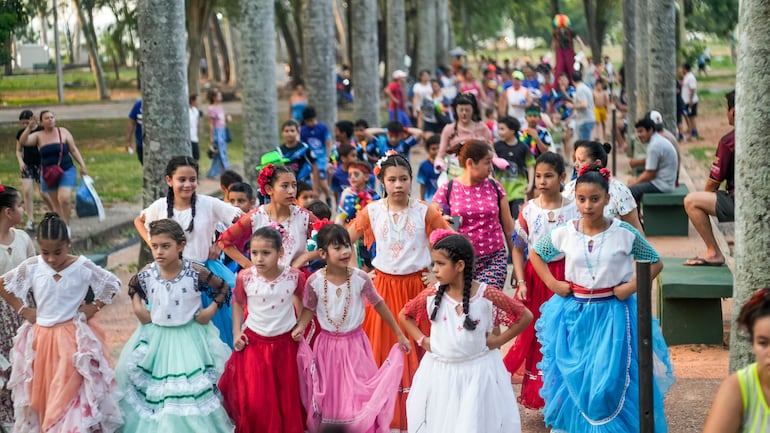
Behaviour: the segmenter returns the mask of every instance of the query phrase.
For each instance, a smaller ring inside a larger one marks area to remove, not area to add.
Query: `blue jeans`
[[[578,125],[578,136],[579,140],[591,140],[591,136],[593,129],[595,125],[595,122],[586,122]]]
[[[210,168],[206,175],[208,177],[215,177],[220,175],[223,171],[231,169],[230,167],[227,155],[227,148],[225,128],[215,128],[213,133],[214,139],[214,143],[218,150],[214,157]]]
[[[408,115],[404,110],[398,109],[389,109],[389,120],[392,121],[396,120],[402,123],[403,127],[412,127],[410,119]]]

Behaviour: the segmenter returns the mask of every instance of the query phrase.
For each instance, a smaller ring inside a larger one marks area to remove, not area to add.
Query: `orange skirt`
[[[375,287],[392,313],[396,317],[406,303],[417,296],[425,287],[422,281],[422,271],[405,275],[392,275],[377,271],[373,282]],[[371,306],[367,306],[365,318],[362,327],[369,338],[372,348],[373,355],[378,367],[386,360],[394,344],[398,343],[397,337],[387,324]],[[410,339],[413,350],[409,354],[405,354],[403,375],[395,407],[395,411],[391,426],[391,430],[407,431],[406,402],[412,383],[412,378],[417,369],[421,353],[418,354],[416,341]]]

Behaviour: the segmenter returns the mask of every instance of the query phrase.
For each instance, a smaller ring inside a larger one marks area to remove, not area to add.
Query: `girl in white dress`
[[[125,393],[121,403],[125,416],[124,433],[152,433],[176,431],[207,433],[224,433],[233,431],[234,427],[223,407],[217,384],[231,351],[219,338],[217,330],[210,322],[218,308],[226,302],[230,291],[226,283],[201,265],[182,258],[186,242],[183,228],[170,218],[150,222],[151,249],[155,260],[131,278],[129,285],[129,296],[140,325],[124,347],[116,371],[118,381]],[[201,291],[210,289],[213,301],[207,308],[202,308]]]
[[[17,266],[27,258],[35,255],[34,243],[25,231],[13,227],[21,223],[24,213],[24,208],[21,196],[17,190],[11,187],[0,185],[0,275],[4,274]],[[8,359],[12,347],[13,339],[19,326],[23,323],[23,319],[5,303],[0,303],[0,369],[4,370],[0,384],[7,382],[10,375]],[[0,392],[0,423],[9,431],[7,427],[13,425],[13,404],[10,391],[1,384],[2,388]]]
[[[99,267],[85,257],[69,255],[70,240],[66,223],[56,213],[47,213],[38,227],[37,236],[40,255],[26,259],[18,267],[5,273],[0,280],[0,295],[11,308],[27,321],[20,327],[11,353],[12,371],[8,386],[13,396],[15,411],[14,431],[55,433],[74,432],[114,432],[124,421],[118,402],[118,390],[114,374],[105,355],[104,335],[96,324],[90,320],[101,308],[110,303],[120,287],[120,280],[113,274]],[[37,304],[33,309],[26,301],[31,291]]]
[[[175,220],[184,230],[187,241],[183,254],[183,258],[205,265],[219,277],[230,283],[234,282],[234,275],[223,265],[219,266],[217,261],[221,252],[214,239],[218,223],[229,227],[241,214],[240,209],[214,197],[196,194],[198,183],[198,164],[191,156],[175,156],[166,165],[166,182],[168,186],[167,196],[157,200],[144,210],[134,221],[137,231],[150,247],[149,224],[154,221],[167,218]],[[216,312],[212,322],[219,330],[221,340],[233,348],[231,308],[226,304]],[[202,299],[204,308],[211,304],[211,300],[204,291]]]
[[[447,230],[440,230],[431,235],[433,268],[438,284],[427,289],[406,305],[399,315],[400,321],[410,335],[428,352],[422,360],[413,380],[412,389],[407,402],[409,433],[521,433],[521,424],[515,397],[499,348],[520,333],[532,321],[532,313],[521,304],[499,290],[473,280],[474,250],[469,240],[463,236]],[[427,319],[431,320],[430,336],[425,335],[418,326]],[[501,322],[509,327],[497,336],[491,331]],[[497,323],[496,318],[504,319]]]
[[[394,315],[411,299],[417,296],[425,287],[421,277],[430,264],[428,237],[433,230],[449,227],[437,209],[421,201],[409,198],[412,179],[411,166],[403,155],[391,151],[377,162],[374,172],[385,189],[385,198],[371,203],[359,212],[347,229],[354,244],[362,235],[367,248],[371,250],[376,242],[375,256],[372,262],[375,269],[374,284],[388,307]],[[381,366],[389,356],[391,348],[398,342],[396,336],[381,317],[368,307],[362,327],[370,339],[376,364]],[[391,429],[398,431],[408,431],[405,406],[413,376],[419,364],[419,357],[425,352],[420,349],[406,354],[403,376]]]

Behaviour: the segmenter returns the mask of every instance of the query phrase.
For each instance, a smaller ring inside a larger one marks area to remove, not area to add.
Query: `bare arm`
[[[634,179],[629,180],[627,186],[631,186],[637,184],[645,182],[649,182],[655,179],[656,170],[644,170],[638,177]]]
[[[138,215],[134,220],[134,224],[136,229],[138,233],[148,246],[150,246],[150,241],[149,234],[145,226],[146,219],[144,215]]]
[[[558,295],[564,297],[568,296],[571,292],[569,284],[565,281],[559,281],[553,276],[546,263],[535,251],[530,253],[529,259],[538,275],[549,288],[553,292]]]
[[[301,314],[300,314],[298,322],[293,329],[291,334],[292,338],[296,341],[300,341],[304,334],[305,330],[315,314],[313,310],[303,307]]]
[[[613,292],[619,300],[624,300],[631,296],[637,289],[637,285],[636,276],[629,281],[625,283],[619,285],[613,288]],[[651,279],[655,279],[662,269],[663,265],[660,260],[656,262],[651,264]]]
[[[717,392],[705,423],[703,433],[736,433],[740,431],[743,414],[742,400],[739,382],[737,376],[733,374],[723,381]]]
[[[36,309],[25,307],[21,300],[16,297],[15,295],[10,293],[5,289],[4,280],[0,277],[0,296],[12,310],[18,312],[24,319],[33,324],[36,322]]]
[[[237,262],[243,269],[247,269],[253,265],[236,247],[231,245],[223,248],[224,253],[233,260]]]
[[[147,309],[146,305],[143,299],[139,295],[135,293],[131,298],[132,304],[132,308],[134,313],[142,324],[147,324],[151,323],[151,317],[150,313]]]
[[[134,133],[137,124],[135,120],[131,119],[129,119],[127,124],[126,131],[125,139],[126,141],[126,150],[132,149],[131,138]]]
[[[248,344],[248,340],[242,330],[243,314],[243,307],[239,303],[234,301],[232,304],[232,318],[233,316],[232,328],[234,340],[234,349],[237,351],[241,351]]]
[[[499,348],[519,334],[530,324],[533,319],[533,315],[530,310],[525,308],[521,315],[520,320],[498,335],[490,334],[487,338],[487,346],[493,350]]]
[[[527,287],[524,279],[525,275],[524,270],[525,269],[524,246],[516,247],[512,250],[512,258],[514,271],[511,280],[511,286],[515,288],[515,298],[524,302],[527,298]]]
[[[407,310],[403,309],[398,313],[399,321],[406,332],[410,337],[416,341],[420,341],[422,338],[422,344],[418,345],[423,348],[429,352],[431,351],[430,344],[430,337],[423,334],[413,319],[406,317],[406,311]]]
[[[68,130],[64,129],[63,130],[66,136],[65,140],[69,146],[69,150],[71,154],[76,161],[81,167],[81,175],[87,175],[87,169],[83,159],[75,143],[74,138]]]

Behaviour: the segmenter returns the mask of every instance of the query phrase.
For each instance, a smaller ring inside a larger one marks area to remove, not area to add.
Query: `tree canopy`
[[[712,33],[721,37],[726,37],[736,26],[738,22],[738,16],[739,0],[686,0],[685,7],[686,18],[685,25],[688,30],[706,33]]]
[[[28,23],[29,18],[34,12],[29,3],[19,0],[0,0],[0,65],[4,65],[10,63],[10,52],[11,34],[17,29],[24,26]]]

